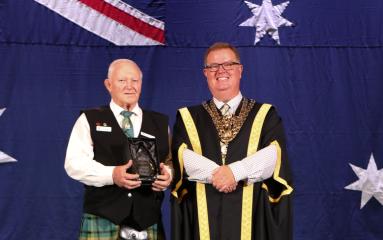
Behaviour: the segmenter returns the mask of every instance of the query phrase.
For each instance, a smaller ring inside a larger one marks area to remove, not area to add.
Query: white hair
[[[139,69],[140,73],[141,80],[143,78],[143,74],[141,70],[137,64],[133,61],[129,59],[117,59],[115,60],[110,64],[108,70],[108,74],[107,76],[109,79],[116,66],[122,63],[126,63],[134,65]]]

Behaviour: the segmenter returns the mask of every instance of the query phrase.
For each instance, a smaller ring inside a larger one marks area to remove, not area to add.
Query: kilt
[[[120,226],[113,223],[107,219],[97,216],[92,214],[84,213],[82,217],[79,240],[120,240],[119,236]],[[148,240],[165,240],[163,229],[161,224],[155,224],[146,229],[148,233]]]

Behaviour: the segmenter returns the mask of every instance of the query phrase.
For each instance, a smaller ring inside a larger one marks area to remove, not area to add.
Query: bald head
[[[142,79],[142,73],[140,69],[136,63],[131,60],[127,59],[119,59],[112,62],[109,67],[108,72],[108,78],[104,82],[105,86],[109,92],[113,101],[118,105],[123,108],[127,110],[131,110],[137,105],[141,91]]]
[[[116,59],[109,65],[108,72],[108,77],[109,79],[111,75],[114,70],[117,66],[122,65],[131,66],[132,68],[136,68],[140,72],[141,78],[140,76],[141,80],[143,76],[141,70],[135,62],[129,59]]]

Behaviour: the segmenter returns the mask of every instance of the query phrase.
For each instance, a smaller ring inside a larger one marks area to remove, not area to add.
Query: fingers
[[[224,185],[217,188],[216,189],[220,192],[229,193],[235,191],[236,189],[237,184],[233,184],[235,185]]]
[[[141,181],[138,180],[139,176],[138,174],[133,174],[127,173],[127,170],[132,166],[132,162],[130,159],[127,164],[120,166],[116,166],[113,171],[113,175],[112,175],[114,183],[120,187],[129,189],[133,189],[141,186]]]
[[[228,186],[221,189],[220,190],[221,192],[228,193],[235,191],[236,189],[237,184],[229,186]]]
[[[114,183],[120,187],[122,187],[128,189],[134,189],[139,187],[143,184],[142,183],[139,179],[139,174],[135,174],[127,173],[127,170],[131,167],[133,163],[130,159],[127,164],[120,166],[116,166],[113,171],[113,179]],[[171,182],[171,177],[170,173],[166,170],[165,166],[162,162],[160,165],[160,170],[161,174],[157,176],[157,178],[153,183],[151,188],[155,191],[163,191],[167,189]]]
[[[171,177],[169,173],[165,168],[165,166],[162,162],[160,165],[160,170],[161,174],[157,176],[156,180],[154,181],[152,185],[152,189],[155,191],[165,191],[170,184],[171,182]]]
[[[125,164],[126,168],[126,170],[130,168],[132,166],[133,162],[132,160],[129,160],[127,164]]]
[[[163,180],[157,179],[157,180],[153,182],[152,187],[153,190],[156,191],[165,191],[169,185],[169,183],[168,182]]]
[[[130,189],[134,189],[140,187],[142,183],[140,180],[126,180],[124,186],[125,188]]]
[[[167,189],[167,188],[170,184],[170,178],[168,175],[167,178],[163,175],[159,175],[155,181],[154,181],[152,185],[152,189],[155,191],[163,191]]]
[[[217,190],[221,192],[228,193],[233,191],[236,189],[237,183],[235,180],[234,176],[231,171],[231,170],[228,166],[224,165],[222,166],[221,166],[215,170],[212,176],[212,184]]]
[[[217,168],[213,171],[211,182],[212,180],[212,185],[218,190],[222,188],[223,187],[225,183],[224,182],[224,176],[222,172],[222,166]]]

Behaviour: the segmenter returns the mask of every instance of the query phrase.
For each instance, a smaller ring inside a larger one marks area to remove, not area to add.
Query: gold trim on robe
[[[285,188],[278,197],[274,198],[269,195],[269,201],[273,203],[275,203],[279,202],[282,196],[292,194],[290,193],[294,190],[293,189],[287,182],[287,181],[279,176],[281,165],[281,149],[279,143],[275,140],[269,145],[275,145],[277,149],[277,160],[275,169],[273,175],[273,179],[278,182],[282,184]],[[264,182],[261,187],[267,191],[269,191],[267,186]]]
[[[177,192],[181,185],[182,185],[183,177],[183,170],[184,166],[183,159],[183,152],[186,148],[187,150],[187,146],[184,142],[183,145],[182,143],[178,149],[178,157],[180,172],[180,178],[172,192],[172,194],[175,198],[179,199],[179,202],[182,199],[183,195],[187,193],[187,191],[185,188],[184,190],[179,197]]]
[[[207,203],[206,195],[205,184],[201,183],[196,183],[197,206],[199,227],[200,240],[210,240],[210,233],[208,216]],[[192,118],[191,114],[187,108],[183,108],[179,110],[179,111],[185,125],[187,133],[193,149],[193,151],[201,155],[202,155],[202,151],[200,141],[198,135],[197,129]]]
[[[252,224],[253,200],[254,184],[249,184],[243,188],[241,228],[241,240],[250,240],[252,235]],[[197,206],[200,240],[210,240],[210,234],[205,184],[201,183],[196,183]],[[247,156],[248,156],[257,152],[264,121],[267,114],[272,106],[269,104],[263,104],[257,113],[252,125],[247,152]],[[188,108],[182,108],[179,111],[184,124],[193,149],[197,153],[202,155],[202,150],[197,129]],[[277,147],[277,160],[276,167],[273,174],[273,179],[285,186],[286,189],[282,192],[278,198],[274,198],[269,195],[269,201],[274,203],[279,201],[282,196],[292,193],[292,187],[288,185],[287,181],[280,177],[279,173],[281,166],[281,149],[277,141],[270,143]],[[176,188],[172,191],[172,195],[181,199],[187,192],[186,188],[181,192],[181,196],[178,196],[177,191],[181,187],[183,179],[183,152],[187,147],[184,142],[178,149],[178,156],[180,167],[181,179],[176,183]],[[262,188],[268,191],[267,185],[263,182]]]
[[[252,224],[253,195],[254,187],[254,183],[243,187],[242,209],[241,226],[241,240],[251,240]],[[270,104],[263,104],[259,110],[253,122],[252,126],[248,145],[247,156],[255,154],[258,149],[259,142],[263,124],[266,116],[271,106]]]

